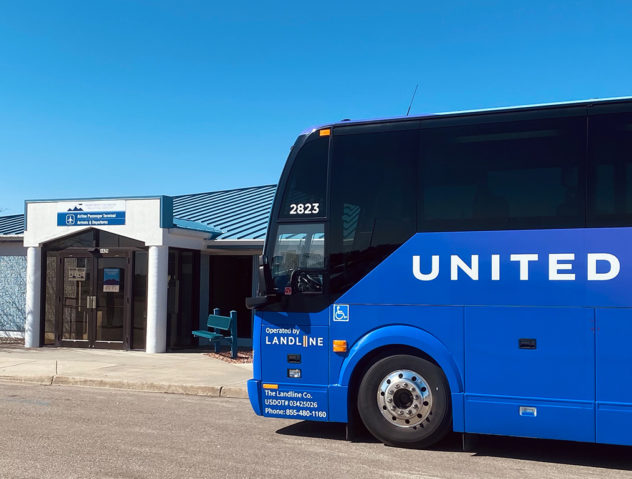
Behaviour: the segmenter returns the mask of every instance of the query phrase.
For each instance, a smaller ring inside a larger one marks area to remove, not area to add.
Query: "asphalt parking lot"
[[[176,478],[207,477],[247,478],[252,477],[355,477],[460,478],[464,477],[535,478],[559,478],[632,477],[632,455],[630,448],[622,447],[485,436],[475,437],[468,452],[462,452],[460,436],[452,434],[436,448],[429,450],[410,450],[387,447],[369,439],[347,442],[343,425],[263,418],[254,415],[247,400],[64,386],[41,386],[0,382],[0,419],[3,423],[0,438],[0,478],[72,478],[76,477],[135,478],[164,477]]]

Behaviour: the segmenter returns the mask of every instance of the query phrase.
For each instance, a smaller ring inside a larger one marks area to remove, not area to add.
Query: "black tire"
[[[377,439],[386,444],[399,447],[422,448],[434,444],[444,437],[451,428],[452,417],[449,385],[442,370],[432,362],[413,355],[396,355],[381,359],[371,366],[363,377],[359,387],[357,400],[358,412],[365,426]],[[395,408],[391,414],[390,408]]]

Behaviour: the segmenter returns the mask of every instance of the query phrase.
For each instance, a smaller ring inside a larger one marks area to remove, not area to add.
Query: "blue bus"
[[[254,412],[267,417],[347,423],[352,429],[363,426],[380,441],[394,446],[425,447],[434,444],[450,431],[632,445],[632,101],[631,97],[360,122],[343,121],[305,132],[296,139],[281,177],[259,266],[259,293],[246,301],[255,310],[253,379],[247,385]]]

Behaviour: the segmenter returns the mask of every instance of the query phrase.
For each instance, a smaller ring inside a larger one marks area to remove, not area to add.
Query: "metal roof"
[[[178,196],[173,196],[173,214],[174,218],[197,222],[223,231],[218,237],[219,240],[252,239],[264,239],[265,237],[271,208],[277,185],[266,185],[262,186]]]
[[[21,215],[15,215],[0,217],[0,236],[8,236],[19,235],[23,234],[24,230],[24,215],[20,214]]]
[[[276,190],[276,185],[267,185],[245,188],[175,196],[173,198],[173,208],[174,226],[189,229],[214,233],[214,239],[223,240],[257,240],[265,238],[272,203]],[[24,231],[24,215],[0,216],[0,238],[12,235],[22,235]]]

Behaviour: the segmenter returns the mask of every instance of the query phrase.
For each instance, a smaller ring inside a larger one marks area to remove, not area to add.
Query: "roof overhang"
[[[23,242],[25,236],[21,235],[0,235],[0,242]]]
[[[228,255],[256,255],[261,254],[263,250],[264,240],[223,240],[211,240],[206,242],[206,252],[221,255],[221,254]]]
[[[214,239],[223,233],[223,231],[215,227],[198,222],[176,218],[173,218],[173,226],[178,229],[182,229],[192,231],[200,232],[205,234],[209,236],[209,239]]]

